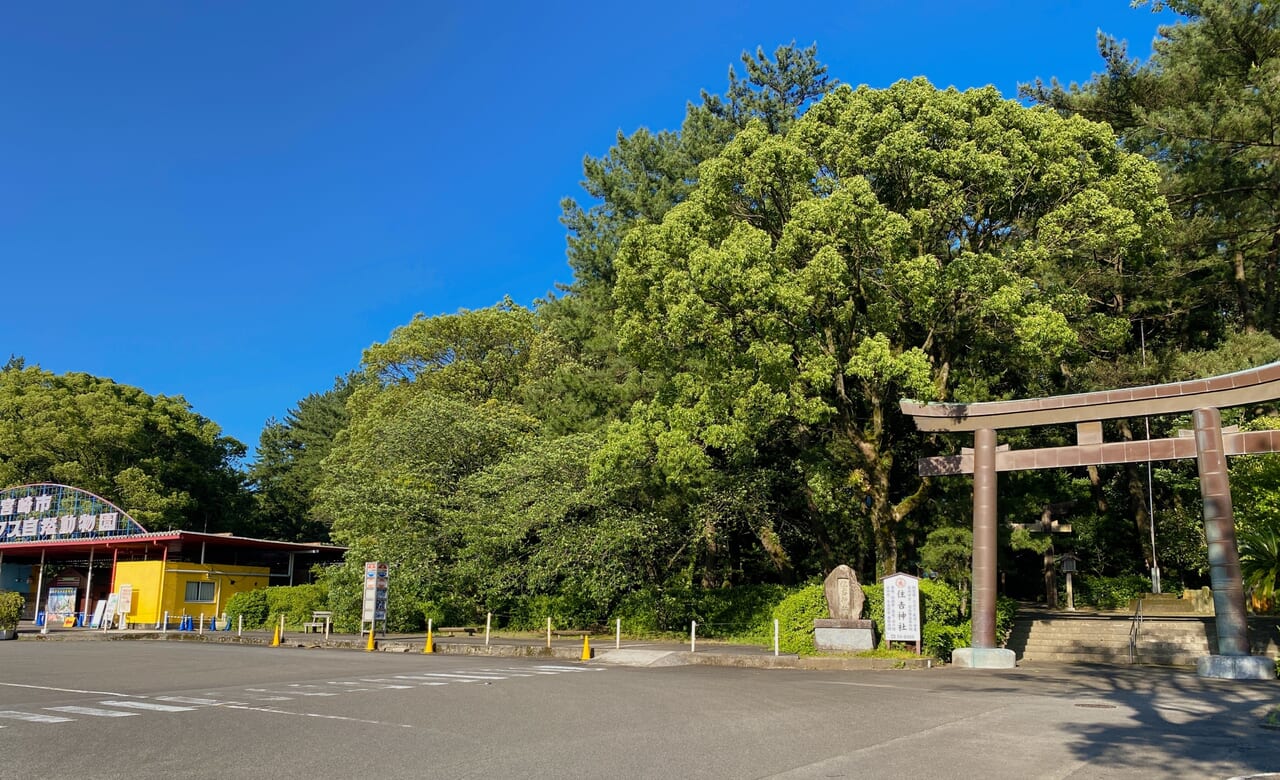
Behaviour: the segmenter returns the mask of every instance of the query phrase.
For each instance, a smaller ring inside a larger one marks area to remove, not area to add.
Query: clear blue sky
[[[82,371],[186,400],[253,450],[263,423],[358,365],[362,350],[414,316],[488,306],[508,295],[527,305],[570,277],[558,204],[563,196],[578,196],[582,157],[605,153],[619,130],[678,128],[686,104],[704,89],[721,92],[743,49],[818,42],[819,56],[841,82],[880,86],[921,74],[940,86],[997,86],[1007,97],[1036,76],[1083,80],[1100,67],[1094,40],[1098,28],[1131,41],[1131,54],[1146,58],[1160,18],[1123,0],[887,3],[879,0],[602,3],[256,2],[8,3],[0,11],[0,257],[4,312],[0,320],[0,360],[11,352],[56,373]]]

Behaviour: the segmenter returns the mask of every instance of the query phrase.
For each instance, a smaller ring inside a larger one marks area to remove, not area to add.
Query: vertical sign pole
[[[45,562],[45,550],[41,549],[41,558],[38,576],[37,589],[35,603],[36,613],[36,617],[41,617],[41,596],[43,588],[43,578]],[[48,615],[44,614],[40,634],[48,634]],[[47,597],[45,600],[45,609],[47,612]]]

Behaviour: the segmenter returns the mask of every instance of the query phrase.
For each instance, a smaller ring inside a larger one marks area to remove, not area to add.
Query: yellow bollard
[[[375,626],[371,625],[367,644],[366,649],[367,652],[371,652],[375,650],[375,636],[374,627]]]
[[[430,654],[434,653],[432,630],[432,625],[429,620],[427,634],[423,652],[425,654]]]
[[[591,659],[591,651],[589,645],[588,637],[584,635],[584,639],[582,653],[580,660],[587,661]]]
[[[279,647],[281,642],[280,631],[278,624],[274,629],[273,639],[270,646],[273,647]]]

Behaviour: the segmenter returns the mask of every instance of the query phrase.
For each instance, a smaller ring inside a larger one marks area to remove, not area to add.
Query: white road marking
[[[564,672],[574,672],[597,671],[601,671],[603,670],[588,668],[550,665],[540,665],[534,668]]]
[[[395,684],[395,681],[383,678],[361,678],[362,682],[382,684],[380,688],[387,689],[410,689],[415,686]]]
[[[426,678],[442,678],[463,681],[490,680],[503,680],[507,677],[492,675],[487,675],[476,673],[467,674],[455,673],[424,673],[422,676]]]
[[[230,705],[229,708],[243,710],[286,715],[321,718],[378,725],[388,725],[406,728],[412,728],[411,724],[398,724],[334,715],[288,711],[262,707],[255,707],[239,705]]]
[[[139,714],[135,712],[124,712],[117,710],[109,710],[91,707],[81,706],[61,706],[59,707],[46,707],[47,710],[100,717],[129,717]]]
[[[484,669],[479,671],[483,672],[504,674],[513,677],[531,677],[536,675],[534,674],[554,674],[550,672],[543,672],[535,673],[520,671],[509,669]]]
[[[42,723],[51,723],[70,722],[74,719],[56,716],[27,713],[16,711],[0,711],[0,718],[5,718],[17,720]]]
[[[113,701],[107,700],[98,703],[106,706],[121,707],[162,712],[194,711],[194,707],[159,704],[154,702],[142,701]]]
[[[124,697],[136,697],[136,695],[116,692],[74,689],[70,689],[57,687],[23,684],[9,683],[0,683],[0,686],[26,688],[51,691],[96,695],[106,695]]]
[[[174,696],[157,696],[157,700],[183,704],[208,705],[216,705],[225,703],[215,699]]]

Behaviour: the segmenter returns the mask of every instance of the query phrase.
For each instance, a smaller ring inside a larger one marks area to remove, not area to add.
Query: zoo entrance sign
[[[0,491],[0,543],[68,540],[77,539],[111,538],[146,533],[145,529],[120,508],[93,493],[65,485],[50,483],[39,483],[15,487]]]

